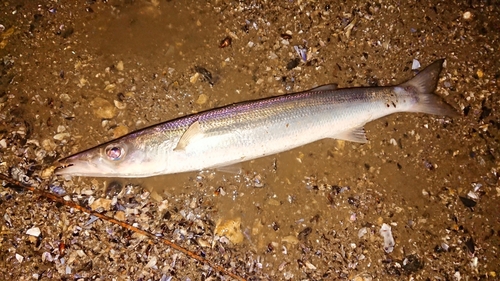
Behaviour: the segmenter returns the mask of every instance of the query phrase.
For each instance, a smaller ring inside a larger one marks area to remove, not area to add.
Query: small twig
[[[5,181],[15,187],[23,190],[27,190],[40,195],[50,200],[64,205],[71,208],[77,209],[83,212],[122,227],[126,229],[146,236],[153,240],[158,240],[165,244],[169,247],[186,255],[187,256],[211,267],[223,274],[240,281],[245,281],[247,280],[233,273],[229,272],[224,268],[179,245],[178,245],[163,238],[155,236],[153,233],[140,229],[129,224],[110,217],[92,210],[86,208],[72,201],[67,201],[59,196],[36,188],[32,186],[28,186],[1,173],[0,174],[0,179]]]

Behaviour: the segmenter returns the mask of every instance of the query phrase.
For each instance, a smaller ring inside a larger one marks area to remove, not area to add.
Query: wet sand
[[[285,1],[277,3],[253,1],[80,1],[58,2],[32,1],[4,2],[0,10],[0,172],[21,180],[175,242],[247,280],[496,280],[499,273],[500,226],[499,149],[500,6],[498,1],[435,3],[431,1],[404,3],[392,1],[382,3]],[[189,114],[238,102],[305,90],[328,83],[337,83],[339,87],[382,86],[403,82],[440,57],[447,59],[436,92],[463,116],[456,118],[407,113],[392,115],[366,125],[367,145],[327,139],[286,152],[241,164],[242,174],[213,170],[140,179],[80,178],[67,179],[52,175],[50,168],[55,160],[141,128]],[[33,194],[4,186],[0,188],[0,280],[225,280],[218,272],[160,243]],[[380,230],[384,223],[390,225],[395,242],[394,251],[386,253]],[[308,60],[302,61],[293,46],[306,50]]]

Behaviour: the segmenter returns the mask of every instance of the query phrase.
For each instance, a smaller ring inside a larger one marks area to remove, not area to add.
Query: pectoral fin
[[[333,136],[333,138],[343,140],[354,142],[362,143],[366,143],[368,142],[365,131],[363,127],[358,127],[353,129],[352,129]]]
[[[316,91],[329,91],[336,90],[338,88],[338,84],[332,83],[333,84],[328,84],[317,87],[310,90],[311,92]]]
[[[177,145],[174,149],[174,151],[184,150],[189,144],[197,140],[201,139],[204,135],[202,131],[200,126],[199,121],[195,121],[190,125],[181,137],[177,144]]]

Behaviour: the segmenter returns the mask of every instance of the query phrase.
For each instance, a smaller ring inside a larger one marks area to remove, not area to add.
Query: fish
[[[440,59],[431,64],[409,80],[398,85],[377,87],[338,88],[335,84],[329,84],[306,91],[233,104],[182,117],[147,127],[59,160],[55,174],[65,176],[137,178],[227,167],[242,162],[286,151],[323,139],[336,139],[366,144],[367,139],[364,127],[366,123],[394,113],[403,112],[421,113],[454,117],[460,115],[454,108],[435,93],[444,60]]]

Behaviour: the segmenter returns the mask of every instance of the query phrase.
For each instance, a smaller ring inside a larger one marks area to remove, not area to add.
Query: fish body
[[[396,86],[337,89],[329,85],[302,92],[230,105],[151,126],[60,160],[61,167],[55,171],[59,175],[105,177],[146,177],[163,174],[169,174],[221,167],[289,150],[321,139],[332,138],[363,143],[367,141],[363,127],[368,122],[396,112],[417,112],[452,116],[457,115],[456,111],[433,93],[437,84],[443,61],[439,60],[429,66],[409,81]]]

